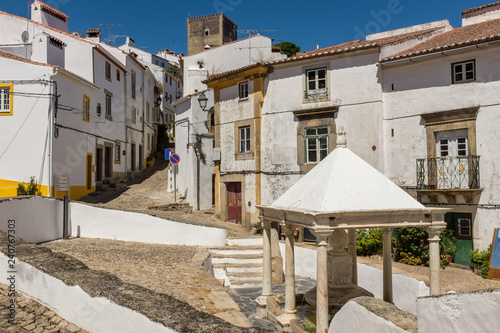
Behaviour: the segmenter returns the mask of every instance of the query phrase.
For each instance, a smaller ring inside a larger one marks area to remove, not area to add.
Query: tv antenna
[[[108,45],[111,45],[111,40],[112,42],[113,38],[111,35],[111,27],[123,27],[123,25],[109,24],[100,24],[98,25],[108,27],[108,37],[107,42],[108,40]]]
[[[248,34],[248,38],[249,37],[256,34],[256,33],[264,31],[267,32],[275,32],[279,30],[273,30],[255,29],[248,29],[246,30],[237,30],[238,33],[241,33]]]

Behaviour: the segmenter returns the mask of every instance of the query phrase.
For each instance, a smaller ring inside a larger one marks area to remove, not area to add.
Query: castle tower
[[[237,40],[237,25],[221,12],[220,14],[215,14],[196,17],[189,17],[187,20],[188,44],[188,55],[204,51],[205,46],[213,47],[223,45],[223,44]]]

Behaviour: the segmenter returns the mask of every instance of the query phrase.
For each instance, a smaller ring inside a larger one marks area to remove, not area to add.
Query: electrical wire
[[[12,139],[7,146],[3,152],[0,156],[0,159],[3,159],[2,158],[10,147],[25,124],[27,120],[35,108],[37,104],[40,99],[40,96],[34,103],[31,109],[23,121],[21,125],[16,132]],[[48,86],[45,86],[42,91],[42,93],[44,92],[47,87]]]
[[[130,143],[125,141],[117,139],[112,139],[108,138],[92,133],[74,128],[69,127],[59,124],[55,123],[54,126],[65,129],[74,131],[92,136],[98,138],[104,139],[104,140],[117,142],[126,143]]]

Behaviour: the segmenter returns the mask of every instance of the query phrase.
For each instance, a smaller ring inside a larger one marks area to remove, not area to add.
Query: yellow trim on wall
[[[0,198],[9,197],[13,197],[17,196],[17,192],[18,184],[23,182],[19,181],[15,181],[0,179]],[[95,187],[93,185],[89,191],[86,186],[70,186],[70,199],[75,200],[90,193],[95,191]],[[44,185],[45,186],[39,186],[42,196],[47,196],[48,186]],[[57,198],[62,198],[66,195],[68,195],[68,192],[57,192]],[[54,187],[51,186],[50,189],[51,197],[54,197]],[[29,184],[24,183],[26,187]]]
[[[83,98],[83,109],[82,117],[83,121],[88,122],[90,122],[90,98],[86,95],[84,93]],[[85,105],[87,102],[87,108]],[[87,112],[87,117],[85,116],[86,114]]]
[[[9,111],[5,111],[0,109],[0,116],[13,115],[13,86],[15,85],[11,84],[0,84],[0,88],[3,88],[8,87],[9,89],[10,94],[9,103],[9,107],[10,107]]]

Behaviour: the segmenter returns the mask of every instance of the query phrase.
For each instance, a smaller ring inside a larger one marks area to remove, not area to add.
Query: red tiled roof
[[[48,37],[54,41],[59,43],[64,46],[67,46],[67,44],[61,40],[47,33],[43,32],[43,36],[44,35]]]
[[[202,83],[206,84],[207,83],[227,76],[243,72],[249,69],[255,68],[261,66],[267,66],[267,64],[263,64],[259,62],[254,64],[253,64],[232,70],[227,71],[220,73],[209,75],[207,79],[202,81]]]
[[[268,62],[271,64],[282,63],[303,60],[319,56],[324,56],[352,52],[372,48],[377,48],[382,46],[395,44],[427,35],[445,27],[438,27],[412,32],[371,40],[358,40],[317,50],[299,53],[295,56],[284,59]]]
[[[44,24],[22,17],[11,14],[6,12],[0,11],[0,14],[6,15],[14,18],[19,19],[33,23],[51,30],[65,35],[73,38],[77,40],[85,42],[92,45],[100,45],[97,43],[95,43],[89,40],[87,40],[78,36],[59,30]]]
[[[48,67],[52,67],[54,68],[59,66],[52,65],[43,63],[32,61],[29,59],[28,59],[15,55],[1,51],[0,52],[0,56],[1,58],[5,58],[32,64],[35,65],[43,66]]]
[[[439,52],[487,42],[495,40],[500,40],[500,19],[491,20],[454,29],[450,31],[440,34],[415,46],[390,57],[385,58],[380,62],[384,62],[401,59],[414,56]]]
[[[101,31],[101,29],[88,29],[87,32],[87,34],[98,33],[102,32]]]
[[[500,5],[500,2],[495,2],[497,3],[493,3],[485,5],[478,7],[472,8],[464,11],[462,14],[463,15],[471,13],[477,11],[487,8],[495,6]]]
[[[50,13],[56,15],[54,16],[59,16],[66,19],[69,19],[69,16],[68,16],[64,13],[44,3],[40,1],[35,1],[38,3],[39,3],[42,8],[46,11]]]

